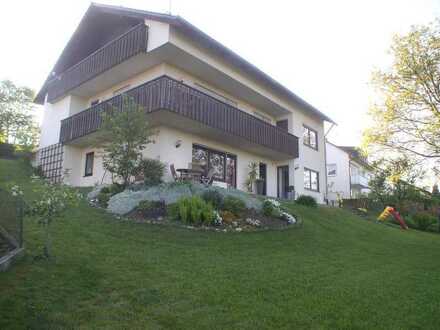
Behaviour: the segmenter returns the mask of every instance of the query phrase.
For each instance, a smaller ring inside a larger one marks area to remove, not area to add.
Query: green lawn
[[[27,256],[7,273],[0,273],[0,329],[50,328],[155,329],[166,328],[205,329],[328,328],[335,329],[438,329],[440,324],[440,235],[411,231],[404,232],[394,228],[365,221],[343,210],[324,208],[312,210],[295,206],[293,210],[304,219],[304,228],[281,231],[246,233],[197,232],[179,228],[123,222],[83,203],[53,228],[56,263],[32,259],[42,244],[42,234],[39,226],[27,220],[25,233]],[[29,188],[26,168],[17,162],[0,160],[0,186],[11,180],[19,182]]]

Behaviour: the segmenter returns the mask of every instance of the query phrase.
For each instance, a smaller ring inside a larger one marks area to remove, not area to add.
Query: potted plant
[[[257,178],[256,180],[255,178],[256,193],[259,195],[263,195],[264,193],[265,180],[261,178]]]
[[[257,179],[259,176],[259,168],[257,163],[255,162],[250,162],[248,166],[249,171],[248,173],[248,177],[246,180],[246,187],[248,191],[248,192],[252,193],[254,190],[254,184],[256,183]]]

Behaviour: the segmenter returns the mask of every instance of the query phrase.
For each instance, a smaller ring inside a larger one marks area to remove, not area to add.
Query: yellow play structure
[[[408,229],[408,227],[403,219],[394,207],[388,206],[387,206],[377,219],[379,221],[384,221],[391,215],[398,221],[402,229]]]

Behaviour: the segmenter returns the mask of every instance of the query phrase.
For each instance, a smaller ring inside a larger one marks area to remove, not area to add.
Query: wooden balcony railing
[[[52,80],[48,84],[48,101],[51,102],[69,91],[109,69],[138,54],[146,51],[148,30],[146,25],[141,23],[110,42],[65,71]]]
[[[298,138],[282,129],[268,123],[200,91],[166,76],[163,76],[132,89],[126,93],[130,96],[149,113],[156,111],[169,111],[196,121],[214,129],[219,130],[227,134],[245,139],[252,143],[258,144],[287,155],[293,158],[298,157]],[[73,140],[91,133],[99,129],[101,125],[101,113],[115,107],[121,109],[122,96],[118,95],[110,99],[61,121],[60,143],[67,143]]]

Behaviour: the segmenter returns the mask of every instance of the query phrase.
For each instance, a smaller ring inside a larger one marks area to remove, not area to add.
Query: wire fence
[[[7,191],[0,188],[0,234],[12,245],[18,248],[23,246],[23,219],[24,203],[22,199],[18,197],[12,196],[12,194]]]

